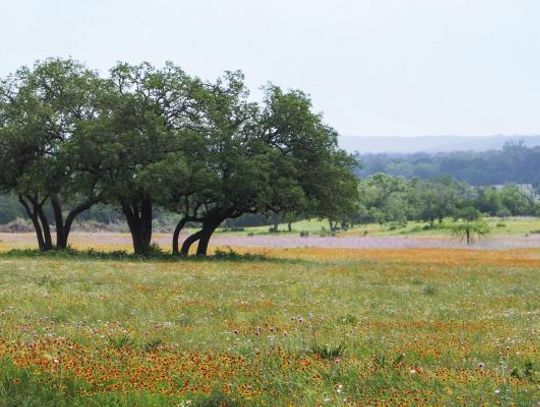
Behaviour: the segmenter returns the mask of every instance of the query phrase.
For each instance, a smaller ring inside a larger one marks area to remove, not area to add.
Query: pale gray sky
[[[72,56],[103,72],[118,59],[135,63],[145,60],[157,64],[170,59],[191,73],[210,79],[224,70],[243,69],[252,90],[269,81],[286,87],[301,88],[312,95],[317,110],[324,111],[326,120],[344,134],[369,136],[458,134],[463,135],[508,134],[540,134],[540,0],[175,0],[0,0],[0,74],[4,75],[20,66],[50,56]]]

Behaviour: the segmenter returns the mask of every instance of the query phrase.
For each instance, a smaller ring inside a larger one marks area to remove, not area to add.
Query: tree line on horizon
[[[428,179],[434,179],[450,176],[455,179],[476,186],[502,185],[510,183],[519,184],[531,184],[540,196],[540,147],[528,147],[522,142],[512,142],[504,145],[502,149],[479,152],[469,151],[459,151],[439,153],[420,153],[398,154],[383,153],[373,154],[359,154],[355,156],[362,165],[356,169],[357,175],[363,178],[382,172],[390,175],[408,178],[418,177]]]
[[[131,233],[135,253],[144,254],[151,250],[154,213],[158,209],[181,215],[173,234],[172,253],[187,255],[193,245],[197,243],[197,255],[206,255],[211,235],[222,222],[248,214],[283,214],[330,219],[335,222],[350,218],[357,210],[358,182],[353,172],[355,159],[337,146],[337,131],[324,122],[322,115],[314,112],[309,96],[298,90],[284,90],[272,84],[265,85],[263,101],[252,102],[241,72],[227,72],[212,83],[188,74],[171,62],[157,69],[146,62],[136,66],[118,62],[105,78],[73,59],[49,59],[21,68],[0,81],[0,192],[16,197],[33,225],[41,251],[68,248],[71,226],[80,215],[97,205],[109,205],[122,213]],[[199,225],[199,229],[179,244],[180,233],[187,223]]]

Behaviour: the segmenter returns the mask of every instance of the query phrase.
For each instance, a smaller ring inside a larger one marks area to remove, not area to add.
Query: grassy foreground
[[[500,251],[436,250],[347,250],[293,249],[264,251],[266,257],[237,257],[209,260],[162,261],[110,260],[87,256],[62,258],[0,255],[0,405],[27,405],[126,405],[369,405],[536,405],[540,398],[540,250]]]

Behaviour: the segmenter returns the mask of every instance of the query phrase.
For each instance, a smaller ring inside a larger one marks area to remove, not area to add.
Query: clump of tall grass
[[[337,346],[329,345],[325,345],[321,346],[315,343],[312,347],[312,352],[318,356],[323,359],[334,359],[343,357],[345,353],[346,349],[344,342],[340,342]]]

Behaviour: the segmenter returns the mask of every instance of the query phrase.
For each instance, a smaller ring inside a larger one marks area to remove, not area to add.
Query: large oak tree
[[[0,89],[0,185],[2,189],[16,194],[35,228],[40,250],[50,250],[54,245],[50,229],[51,222],[47,205],[51,206],[56,232],[56,247],[66,249],[72,224],[77,215],[91,207],[97,201],[95,185],[99,174],[81,170],[81,162],[73,152],[76,135],[85,124],[96,119],[96,99],[100,92],[101,81],[95,73],[72,59],[51,59],[36,63],[33,68],[22,68],[1,82]]]

